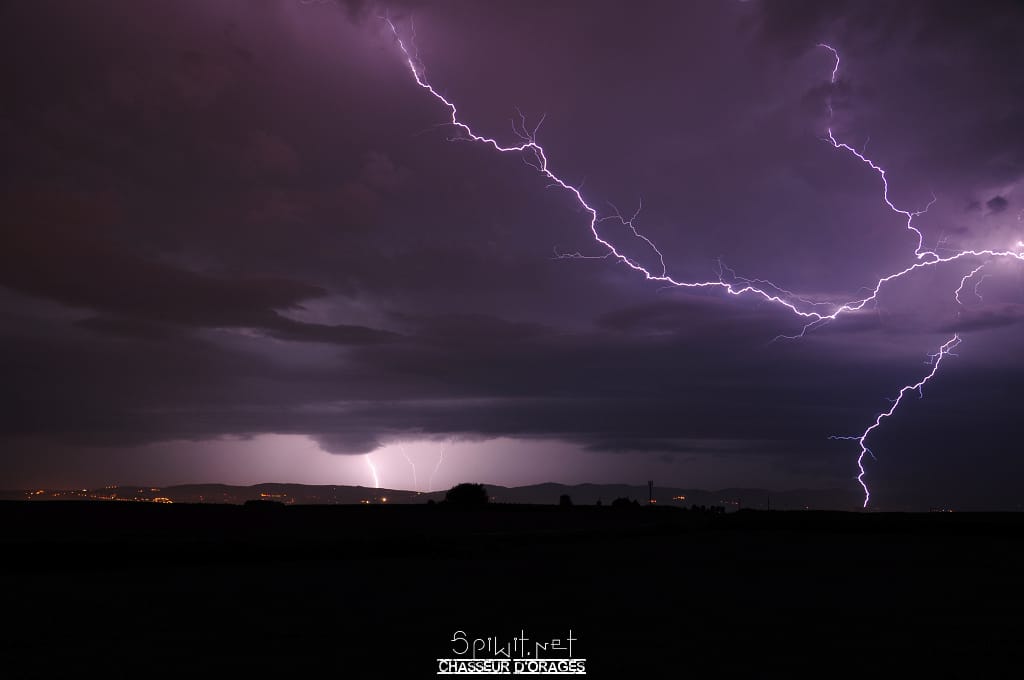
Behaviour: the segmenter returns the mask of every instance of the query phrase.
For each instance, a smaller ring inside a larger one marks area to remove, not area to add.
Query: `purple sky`
[[[450,140],[445,109],[415,84],[380,13],[383,4],[285,1],[69,2],[0,3],[9,38],[2,43],[0,288],[2,396],[0,486],[289,481],[369,484],[367,452],[386,486],[424,489],[443,448],[448,454],[433,483],[626,482],[702,487],[738,486],[856,488],[856,443],[827,440],[830,434],[860,434],[902,386],[926,374],[925,358],[956,331],[964,342],[933,381],[872,436],[868,478],[879,506],[1019,507],[1024,501],[1019,445],[1023,268],[1019,263],[993,262],[981,287],[958,307],[950,293],[976,261],[928,269],[888,288],[868,312],[849,315],[796,341],[770,341],[801,326],[779,307],[715,292],[667,290],[612,260],[557,260],[553,252],[601,253],[578,206],[513,156]],[[893,202],[912,210],[938,199],[918,222],[928,247],[1010,249],[1024,235],[1024,13],[1018,3],[908,2],[490,2],[396,3],[387,8],[406,37],[415,18],[416,42],[429,79],[477,129],[511,144],[516,106],[533,122],[548,114],[538,136],[552,164],[600,210],[644,208],[637,226],[658,245],[676,279],[714,279],[719,257],[736,271],[812,297],[843,301],[914,260],[914,239],[882,202],[879,176],[825,141],[830,100],[835,134],[887,167]],[[843,55],[838,83],[828,82],[833,63],[824,40]]]

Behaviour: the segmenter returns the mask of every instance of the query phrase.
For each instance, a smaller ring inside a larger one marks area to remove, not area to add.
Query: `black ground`
[[[492,506],[472,511],[440,506],[328,506],[260,507],[71,502],[0,502],[5,617],[12,624],[0,643],[0,652],[13,677],[60,677],[94,671],[110,676],[406,678],[435,677],[438,657],[452,657],[452,633],[508,638],[522,630],[534,640],[574,633],[574,657],[585,657],[589,677],[605,678],[889,676],[893,657],[916,678],[936,670],[941,677],[977,677],[1024,642],[1024,514],[868,514],[757,511],[717,516],[667,508]]]

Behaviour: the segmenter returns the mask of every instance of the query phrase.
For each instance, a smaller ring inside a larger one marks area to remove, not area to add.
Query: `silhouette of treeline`
[[[447,491],[443,503],[463,507],[480,507],[485,505],[491,500],[486,488],[483,484],[475,483],[460,483]],[[722,505],[691,504],[688,509],[682,508],[688,512],[706,514],[725,514],[726,508]],[[611,507],[617,509],[630,509],[643,507],[638,500],[623,496],[617,498],[611,503]],[[570,494],[560,494],[558,505],[562,508],[571,508],[575,506]],[[246,505],[260,504],[262,501],[248,501]],[[600,507],[603,503],[599,498],[595,505]],[[427,504],[435,504],[432,498]]]
[[[409,504],[441,503],[447,500],[447,490],[423,491],[352,486],[267,483],[250,486],[237,486],[221,484],[198,484],[152,487],[119,485],[92,489],[40,489],[0,491],[0,500],[61,501],[105,500],[150,502],[243,504],[250,500],[275,501],[290,505]],[[730,511],[738,508],[779,509],[860,510],[862,499],[855,490],[800,490],[770,493],[764,489],[732,488],[714,491],[654,486],[654,498],[659,506],[669,505],[682,508],[724,506]],[[516,487],[488,484],[485,490],[490,503],[564,505],[563,495],[571,503],[580,506],[606,504],[617,498],[640,498],[639,504],[647,505],[648,491],[647,486],[618,484],[589,484],[569,485],[546,483]]]

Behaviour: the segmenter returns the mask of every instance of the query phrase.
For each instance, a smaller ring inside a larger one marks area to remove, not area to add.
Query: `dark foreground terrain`
[[[443,506],[264,506],[0,502],[5,617],[11,625],[0,643],[0,677],[104,676],[399,678],[435,678],[438,658],[452,657],[452,633],[508,639],[522,630],[533,640],[574,635],[573,657],[585,657],[589,678],[892,676],[891,658],[912,678],[936,670],[941,677],[980,677],[1024,641],[1024,514],[862,514],[752,511],[718,516],[669,508],[492,506],[470,511]]]

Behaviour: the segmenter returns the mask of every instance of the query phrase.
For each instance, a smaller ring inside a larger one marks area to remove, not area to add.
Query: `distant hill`
[[[192,484],[163,487],[120,486],[78,490],[44,489],[0,491],[0,500],[99,500],[149,502],[242,504],[251,500],[267,500],[290,504],[415,504],[444,500],[445,491],[423,492],[355,486],[266,483],[249,486],[236,486],[221,484]],[[858,510],[861,506],[861,497],[852,491],[838,489],[774,491],[746,488],[731,488],[714,491],[655,486],[653,497],[657,504],[688,507],[692,505],[724,506],[728,512],[743,508],[788,510],[799,509],[834,510]],[[489,484],[485,485],[494,503],[558,504],[562,495],[568,495],[575,505],[609,504],[618,498],[629,498],[646,505],[648,498],[647,485],[587,484],[569,485],[545,483],[518,487],[507,487]]]

